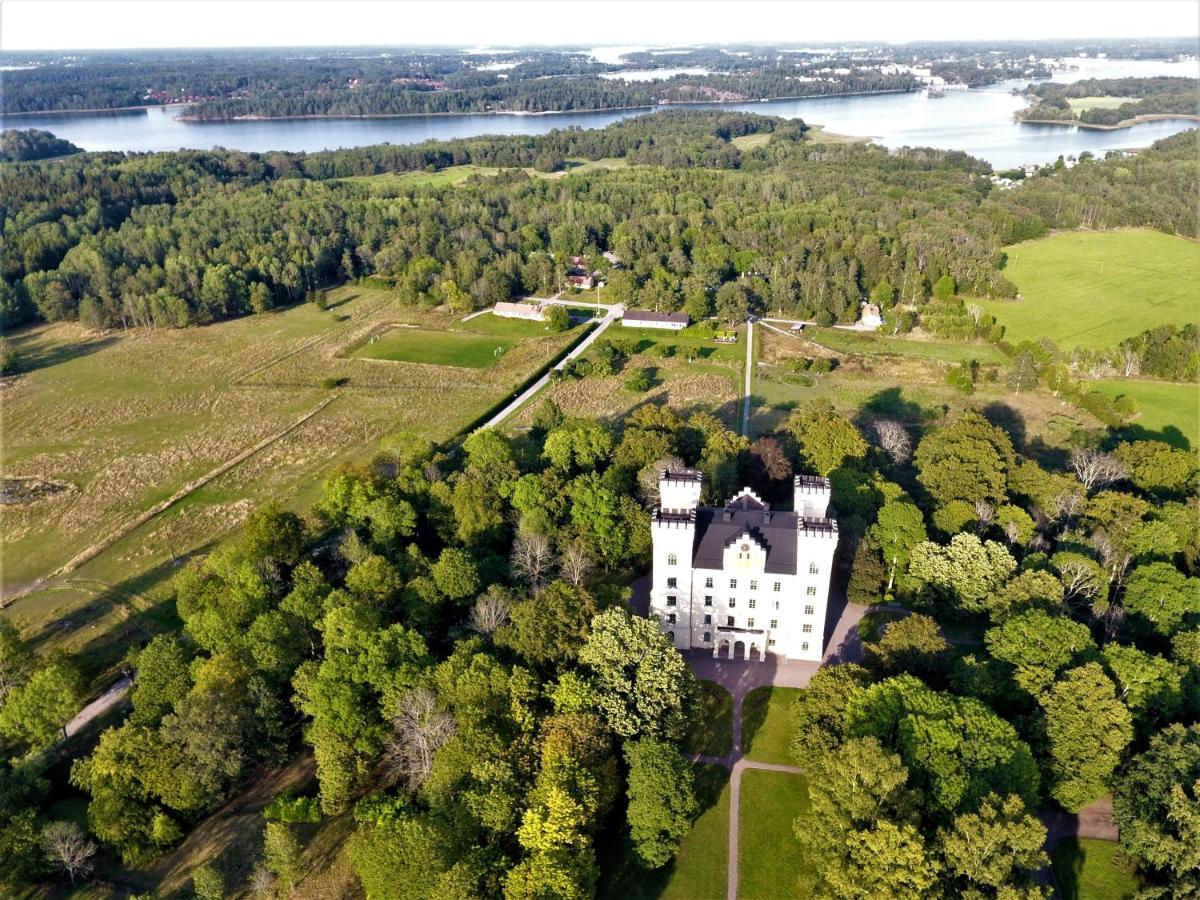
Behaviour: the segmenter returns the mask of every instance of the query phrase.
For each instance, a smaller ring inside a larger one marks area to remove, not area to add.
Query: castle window
[[[779,611],[780,607],[780,603],[777,599],[774,603],[774,609]]]
[[[678,565],[678,558],[676,554],[669,554],[667,558],[667,564],[670,566],[674,566]]]
[[[674,631],[666,631],[670,641],[674,644],[676,641],[676,636]]]
[[[773,587],[774,592],[781,592],[781,582],[775,581]]]
[[[817,588],[811,585],[806,588],[806,594],[809,596],[815,596],[817,593]]]
[[[672,625],[676,624],[676,614],[671,612],[668,616],[668,624]]]
[[[768,647],[772,647],[775,646],[776,642],[774,638],[769,638],[767,642]]]
[[[735,627],[735,616],[727,616],[727,627]]]
[[[812,624],[804,624],[802,627],[802,631],[807,634],[812,633]],[[673,615],[671,618],[673,619]]]
[[[730,597],[728,603],[729,608],[736,608],[736,598]]]
[[[749,628],[753,628],[755,623],[755,619],[753,618],[748,618],[747,623],[747,627]]]
[[[774,629],[778,629],[778,619],[771,619],[769,628]]]
[[[666,599],[666,605],[669,607],[673,607],[677,605],[677,598],[674,596],[668,596]]]
[[[712,614],[706,614],[704,618],[704,625],[712,625]]]
[[[803,642],[801,646],[802,651],[807,651],[809,648],[809,643],[807,642]]]
[[[756,606],[756,599],[754,598],[750,598],[749,601],[749,605],[748,603],[750,609],[754,609]]]
[[[811,605],[805,605],[804,610],[805,615],[814,615],[814,607]]]
[[[713,604],[713,599],[711,595],[706,595],[704,598],[704,607],[711,607]]]
[[[711,632],[704,632],[703,637],[703,642],[711,642]]]
[[[819,574],[819,568],[816,562],[811,562],[809,568],[809,574]]]
[[[729,585],[730,589],[736,589],[737,587],[737,580],[735,579],[730,579]]]
[[[713,588],[713,577],[710,576],[705,578],[705,588]]]
[[[750,583],[750,590],[753,590],[751,591],[757,590],[757,581],[755,580],[751,580]]]
[[[669,577],[667,580],[667,588],[677,588],[677,577]]]

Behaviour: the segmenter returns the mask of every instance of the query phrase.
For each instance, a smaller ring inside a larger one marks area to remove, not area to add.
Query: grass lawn
[[[907,614],[896,610],[872,610],[864,615],[858,624],[857,628],[861,641],[873,643],[880,641],[883,626],[899,620],[905,618]]]
[[[806,336],[814,342],[839,352],[848,353],[918,357],[954,364],[975,361],[983,364],[990,363],[1005,365],[1009,361],[997,347],[987,343],[970,343],[924,340],[871,333],[853,332],[829,328],[825,329],[812,328],[806,331]]]
[[[1073,111],[1080,112],[1090,109],[1116,109],[1126,103],[1136,102],[1141,98],[1109,96],[1090,96],[1092,97],[1072,98],[1067,99],[1068,104]]]
[[[1136,401],[1139,413],[1131,424],[1134,436],[1162,440],[1184,449],[1200,447],[1200,385],[1127,379],[1090,382],[1085,384],[1111,396],[1128,395]]]
[[[748,769],[742,775],[740,800],[739,847],[739,900],[777,900],[781,898],[810,896],[801,880],[807,873],[793,830],[794,819],[809,806],[807,782],[803,775]]]
[[[823,125],[811,125],[805,137],[809,141],[819,144],[864,143],[871,141],[869,137],[847,135],[826,131]]]
[[[1122,900],[1133,897],[1141,886],[1141,880],[1133,868],[1121,857],[1119,843],[1096,839],[1082,838],[1066,838],[1059,842],[1052,855],[1053,872],[1062,896],[1066,900]]]
[[[1143,229],[1108,232],[1067,232],[1007,248],[1008,263],[1004,274],[1021,290],[1021,301],[977,301],[1006,328],[1006,339],[1013,343],[1047,337],[1062,349],[1081,348],[1105,349],[1160,324],[1183,324],[1197,319],[1196,285],[1200,280],[1200,243]]]
[[[741,363],[745,358],[744,325],[736,328],[738,343],[725,344],[716,342],[693,325],[676,332],[662,329],[628,327],[622,324],[608,333],[611,340],[633,342],[638,354],[652,356],[662,352],[664,348],[675,348],[675,355],[679,355],[681,348],[691,347],[696,349],[699,361],[714,362]]]
[[[600,847],[601,877],[597,895],[608,900],[722,900],[726,897],[729,806],[728,770],[721,766],[697,764],[695,768],[695,790],[699,811],[691,831],[684,839],[674,861],[661,869],[647,872],[636,863],[627,840],[610,840]]]
[[[504,339],[447,331],[398,327],[391,328],[355,350],[352,355],[359,358],[474,368],[488,368],[512,347],[512,342]]]
[[[771,137],[771,133],[756,133],[752,134],[742,135],[732,139],[731,143],[742,151],[746,151],[763,146],[768,143]]]
[[[788,750],[792,734],[791,705],[802,689],[764,686],[749,692],[743,702],[742,719],[742,737],[744,754],[749,759],[760,762],[795,765]]]
[[[722,757],[731,753],[733,711],[732,698],[725,689],[711,681],[701,681],[701,701],[690,720],[688,732],[684,740],[684,747],[687,752],[704,755]]]

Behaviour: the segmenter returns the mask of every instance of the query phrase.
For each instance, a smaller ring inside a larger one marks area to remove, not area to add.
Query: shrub
[[[946,379],[946,383],[960,392],[968,395],[974,393],[975,389],[972,370],[967,364],[961,364],[952,368],[947,374]]]
[[[342,386],[348,382],[348,378],[336,377],[326,377],[319,380],[318,385],[321,389],[327,390],[331,390]]]
[[[273,799],[263,810],[264,818],[270,821],[313,824],[321,821],[321,814],[319,800],[315,797],[293,797],[287,794],[283,794]]]
[[[646,368],[639,368],[634,371],[625,382],[625,388],[636,393],[643,393],[649,390],[652,385],[652,380],[650,370]]]

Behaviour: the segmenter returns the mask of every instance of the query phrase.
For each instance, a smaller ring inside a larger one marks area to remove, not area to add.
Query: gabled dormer
[[[768,548],[764,541],[752,530],[747,528],[725,542],[722,570],[728,573],[760,574],[765,571]]]

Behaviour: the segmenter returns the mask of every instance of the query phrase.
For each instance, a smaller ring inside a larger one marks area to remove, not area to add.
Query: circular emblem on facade
[[[740,548],[741,552],[748,552],[750,548],[748,544],[742,544]]]

